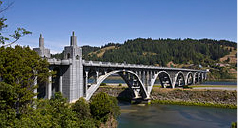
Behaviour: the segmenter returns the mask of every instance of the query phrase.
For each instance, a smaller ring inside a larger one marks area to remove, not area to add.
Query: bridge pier
[[[147,99],[138,98],[134,98],[131,100],[131,104],[150,104],[151,103],[151,99],[145,98]]]
[[[47,93],[47,99],[50,99],[52,95],[52,76],[49,76],[48,80],[49,78],[47,89],[46,93],[47,91],[46,95]]]
[[[63,80],[62,75],[60,75],[59,82],[59,92],[63,93],[62,92],[62,90]]]
[[[84,83],[84,88],[85,88],[84,92],[84,96],[87,97],[87,93],[86,92],[88,89],[88,71],[85,71],[85,76],[84,80],[85,78]]]
[[[35,76],[34,82],[33,86],[37,86],[37,76]],[[35,95],[37,92],[37,88],[35,88],[34,91]],[[35,98],[36,99],[37,99],[37,95],[33,97]]]

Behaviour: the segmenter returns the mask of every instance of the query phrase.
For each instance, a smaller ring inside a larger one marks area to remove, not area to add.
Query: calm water
[[[145,106],[132,105],[129,103],[119,103],[122,110],[128,112],[122,112],[118,120],[119,122],[119,128],[228,128],[231,126],[231,122],[237,121],[237,110],[235,109],[209,108],[211,107],[186,106],[172,105],[162,105],[156,104]],[[237,82],[210,82],[205,81],[202,85],[232,85],[236,86]],[[107,79],[102,82],[107,83],[112,83],[114,84],[125,83],[122,79]],[[157,79],[156,84],[159,84],[159,81]]]
[[[231,126],[231,122],[237,120],[237,110],[235,109],[227,109],[215,108],[205,107],[189,106],[167,105],[162,105],[156,104],[145,106],[131,105],[128,103],[120,103],[120,105],[121,109],[125,111],[129,110],[129,112],[122,112],[118,120],[119,122],[119,128],[228,128]]]
[[[237,85],[237,82],[233,81],[235,82],[222,82],[218,81],[220,82],[210,81],[206,81],[201,84],[206,85]]]

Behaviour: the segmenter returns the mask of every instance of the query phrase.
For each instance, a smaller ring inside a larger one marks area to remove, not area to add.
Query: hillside
[[[186,39],[182,40],[178,39],[157,39],[159,40],[137,38],[133,40],[128,40],[123,44],[119,46],[116,46],[112,49],[103,50],[103,54],[99,51],[94,52],[87,55],[85,53],[84,58],[87,60],[109,61],[116,62],[123,62],[139,64],[157,65],[158,64],[162,66],[167,66],[168,62],[172,61],[177,64],[193,64],[205,66],[209,65],[211,61],[219,61],[219,58],[223,57],[229,54],[231,50],[226,47],[231,47],[236,50],[236,43],[227,41],[220,41],[205,39],[200,40]]]
[[[119,45],[111,43],[108,47],[107,45],[102,48],[88,54],[84,54],[84,60],[105,61],[116,62],[123,63],[123,62],[135,64],[140,64],[161,66],[174,67],[184,68],[203,69],[210,69],[209,77],[211,80],[228,79],[236,79],[236,75],[237,71],[236,67],[237,58],[236,60],[237,48],[237,44],[234,42],[223,40],[199,39],[201,40],[189,39],[183,39],[185,40],[177,39],[161,39],[155,40],[150,38],[146,39],[140,38],[136,38],[138,39],[124,41],[124,44]]]
[[[200,40],[187,38],[182,40],[180,39],[152,39],[150,38],[146,39],[140,38],[125,41],[123,44],[117,44],[111,43],[104,45],[106,46],[99,47],[83,46],[83,59],[87,60],[112,62],[137,64],[154,65],[158,66],[177,67],[183,68],[204,69],[210,69],[210,79],[214,80],[221,79],[232,79],[236,78],[236,65],[237,61],[236,57],[237,51],[237,43],[225,40],[221,40],[201,39]]]

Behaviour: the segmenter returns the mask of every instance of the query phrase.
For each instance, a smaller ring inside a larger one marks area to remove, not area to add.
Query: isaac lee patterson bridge
[[[47,58],[50,64],[49,69],[52,71],[56,71],[56,77],[49,77],[49,82],[42,85],[37,89],[38,97],[43,98],[50,98],[56,92],[62,92],[63,96],[67,98],[69,102],[74,102],[83,96],[87,101],[91,98],[93,94],[99,87],[102,82],[109,76],[113,74],[117,74],[121,76],[130,89],[135,99],[150,99],[150,95],[154,84],[157,78],[158,77],[163,88],[172,88],[181,87],[187,85],[197,84],[201,82],[206,79],[207,75],[207,71],[203,70],[198,70],[179,68],[174,68],[162,67],[147,65],[142,65],[119,63],[105,62],[87,61],[82,59],[82,51],[81,47],[77,46],[77,38],[73,33],[70,39],[70,46],[65,46],[63,52],[64,58],[61,60],[53,58],[50,58],[50,50],[45,48],[44,47],[44,38],[40,34],[39,43],[39,48],[32,49],[37,52],[41,57]],[[89,83],[89,78],[94,78],[93,83]],[[34,83],[37,84],[37,82]]]

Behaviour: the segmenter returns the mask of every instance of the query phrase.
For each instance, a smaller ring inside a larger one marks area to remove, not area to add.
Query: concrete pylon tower
[[[44,45],[44,37],[43,39],[42,34],[40,34],[39,41],[39,48],[33,48],[34,51],[37,52],[40,57],[46,58],[50,58],[51,57],[50,50],[45,48]]]
[[[42,34],[40,34],[39,41],[39,48],[43,49],[44,47],[44,37],[43,39]]]
[[[83,96],[84,91],[82,90],[84,89],[83,82],[83,72],[82,55],[82,51],[81,47],[77,46],[77,38],[73,32],[71,37],[70,38],[70,46],[65,46],[64,49],[64,58],[65,60],[69,60],[71,63],[65,72],[63,78],[64,80],[62,86],[63,84],[63,95],[66,96],[69,102],[73,102],[77,100],[78,100],[78,98]],[[65,75],[65,79],[64,77]]]
[[[77,46],[77,38],[74,33],[74,32],[73,30],[70,42],[71,47],[72,46]]]
[[[64,49],[64,59],[70,59],[68,58],[75,59],[80,59],[82,56],[82,50],[81,48],[77,46],[77,38],[74,33],[75,32],[72,32],[72,36],[70,38],[70,46],[66,46]]]

